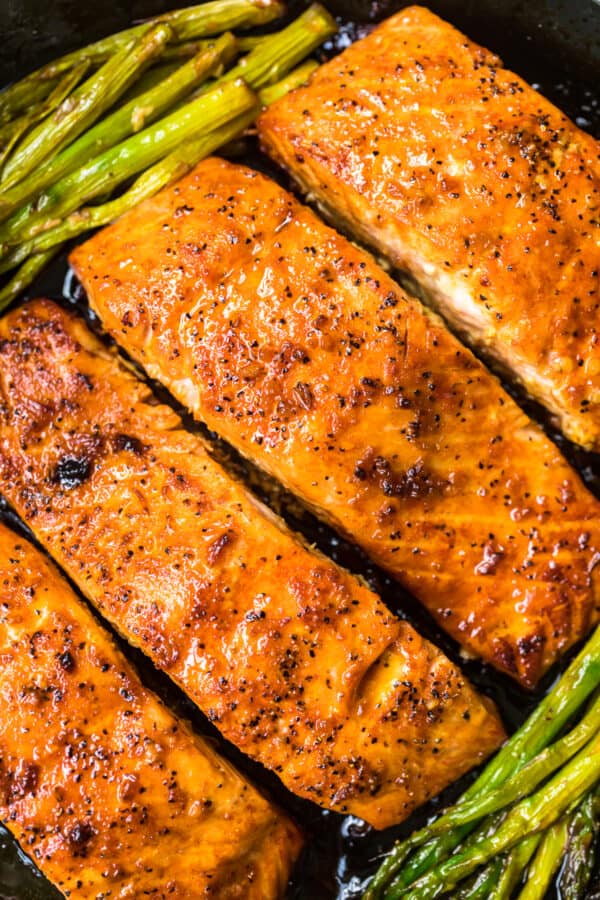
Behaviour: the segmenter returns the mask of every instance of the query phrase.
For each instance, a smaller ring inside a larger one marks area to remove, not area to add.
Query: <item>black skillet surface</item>
[[[595,0],[430,0],[429,6],[483,44],[500,53],[505,63],[535,85],[583,128],[600,138],[600,5]],[[287,792],[273,775],[245,758],[223,740],[191,702],[137,652],[127,647],[126,652],[138,665],[144,681],[156,690],[177,712],[191,720],[199,732],[213,737],[222,752],[266,790],[304,827],[308,844],[287,892],[289,900],[349,900],[360,896],[362,884],[375,869],[377,857],[398,837],[417,827],[444,801],[454,799],[469,781],[469,777],[450,787],[443,798],[433,801],[402,826],[377,833],[357,819],[325,812]],[[75,0],[0,0],[0,33],[2,41],[0,84],[7,83],[66,51],[127,26],[134,20],[186,3],[182,0],[122,0],[93,7]],[[457,646],[439,630],[426,613],[357,550],[297,507],[295,503],[249,469],[233,452],[218,444],[218,453],[253,483],[261,497],[285,516],[289,523],[340,563],[365,576],[391,607],[414,624],[456,661],[460,659]],[[61,895],[43,879],[0,825],[0,900],[54,900]],[[495,699],[510,730],[521,723],[558,673],[552,672],[536,695],[527,694],[479,662],[462,664],[474,682]],[[341,31],[324,53],[333,54],[390,13],[407,4],[391,0],[325,0],[331,11],[340,17]],[[70,276],[64,254],[41,276],[26,296],[45,295],[77,308],[97,329],[80,290]],[[600,458],[576,449],[549,427],[541,410],[520,396],[519,401],[547,430],[593,490],[600,498]],[[272,174],[286,185],[285,177],[249,142],[241,160]],[[21,527],[10,511],[0,504],[0,516],[16,527]],[[600,869],[589,899],[600,897]],[[163,399],[179,407],[165,392],[157,388]],[[292,11],[297,12],[306,4],[294,1]],[[187,426],[202,431],[184,415]]]

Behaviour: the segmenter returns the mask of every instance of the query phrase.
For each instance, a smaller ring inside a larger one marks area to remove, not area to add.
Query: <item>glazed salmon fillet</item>
[[[38,866],[65,896],[76,898],[122,897],[182,898],[276,898],[282,896],[301,843],[298,830],[205,742],[174,716],[147,690],[108,634],[47,559],[27,541],[0,524],[0,817]]]
[[[211,158],[175,186],[147,202],[75,250],[71,258],[92,305],[113,337],[181,402],[240,451],[276,477],[318,514],[354,541],[416,595],[459,643],[531,688],[564,649],[582,637],[599,616],[600,507],[551,442],[514,403],[495,378],[417,301],[409,298],[372,259],[329,228],[271,180],[248,169]]]
[[[549,409],[566,435],[589,449],[600,450],[600,146],[518,76],[504,68],[498,58],[422,7],[406,8],[318,70],[308,86],[293,92],[265,112],[258,126],[263,147],[292,173],[301,188],[316,199],[325,213],[414,277],[428,300],[463,337]]]
[[[348,573],[303,546],[281,523],[211,458],[199,437],[185,431],[173,410],[156,402],[146,385],[124,368],[81,322],[47,301],[37,301],[10,314],[0,324],[1,385],[0,490],[86,595],[130,642],[142,648],[199,706],[232,743],[276,772],[291,790],[326,807],[355,814],[380,827],[392,824],[489,754],[503,738],[503,729],[491,704],[479,697],[448,658],[386,610],[379,598]]]

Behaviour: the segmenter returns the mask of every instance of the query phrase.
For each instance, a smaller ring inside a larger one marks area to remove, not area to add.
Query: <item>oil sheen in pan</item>
[[[359,897],[365,880],[373,871],[376,858],[390,847],[395,839],[419,826],[441,802],[455,798],[469,781],[468,776],[397,828],[376,833],[356,819],[322,811],[288,793],[274,778],[247,760],[221,738],[201,714],[165,677],[144,660],[140,653],[127,647],[126,651],[137,665],[145,682],[158,692],[177,713],[188,718],[201,733],[213,735],[223,753],[264,787],[300,822],[310,840],[288,891],[289,900],[348,900]],[[404,615],[451,656],[458,659],[458,649],[440,632],[419,606],[354,548],[302,510],[293,501],[219,443],[217,450],[227,464],[242,472],[265,501],[284,513],[289,523],[338,562],[363,575],[383,597],[391,608]],[[504,62],[536,86],[582,127],[600,138],[600,98],[583,82],[567,76],[562,66],[558,73],[522,39],[517,46],[512,30],[491,31],[478,20],[477,26],[469,27],[463,5],[460,20],[452,16],[452,4],[431,3],[432,8],[502,55]],[[23,855],[8,833],[0,825],[0,900],[52,900],[61,896]],[[553,674],[534,696],[526,695],[506,679],[473,661],[464,666],[472,679],[497,701],[508,727],[515,728],[538,701]],[[44,273],[28,293],[29,297],[43,294],[75,307],[97,328],[74,279],[69,275],[64,254]],[[550,434],[595,493],[600,497],[600,459],[575,448],[550,429]],[[345,47],[368,27],[345,19],[334,43],[327,48],[327,56]],[[250,141],[239,159],[284,181],[283,177]],[[366,20],[378,20],[401,6],[375,2],[369,4],[355,2],[354,9],[360,8]],[[521,399],[530,414],[544,424],[542,411]],[[10,511],[0,504],[0,517],[19,527]],[[334,1],[330,4],[338,13],[352,5]],[[177,408],[165,391],[157,387],[158,394]],[[184,419],[189,428],[202,430],[184,414]],[[159,8],[178,5],[175,1]]]

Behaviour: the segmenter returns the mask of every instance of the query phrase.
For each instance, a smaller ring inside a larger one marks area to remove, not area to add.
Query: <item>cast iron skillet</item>
[[[600,4],[591,0],[421,0],[472,37],[500,54],[506,63],[542,91],[582,127],[600,138]],[[442,798],[427,805],[402,826],[377,833],[357,819],[323,811],[287,792],[275,777],[247,759],[224,741],[196,708],[137,652],[126,646],[126,652],[137,663],[145,682],[157,691],[180,714],[190,719],[199,732],[213,737],[221,752],[266,790],[297,819],[307,834],[307,846],[289,888],[288,897],[296,900],[347,899],[359,897],[364,880],[374,871],[378,855],[388,849],[396,838],[419,826],[439,804],[455,798],[472,776],[449,788]],[[2,41],[0,84],[5,84],[58,55],[127,26],[134,20],[185,4],[185,0],[117,0],[89,5],[81,0],[0,0],[0,33]],[[419,605],[366,559],[362,553],[334,535],[266,481],[252,481],[262,498],[284,514],[290,524],[339,562],[366,577],[394,611],[407,618],[455,660],[459,660],[458,647],[439,630]],[[30,863],[0,825],[0,900],[54,900],[60,896]],[[479,688],[495,698],[509,728],[515,728],[539,700],[557,673],[551,673],[535,695],[526,694],[506,679],[478,662],[462,665]],[[323,53],[330,56],[387,15],[408,4],[395,0],[324,0],[329,9],[341,18],[341,32]],[[45,295],[77,308],[97,330],[98,324],[88,311],[82,291],[69,274],[64,254],[40,277],[27,296]],[[549,428],[542,411],[522,396],[517,399],[545,428],[600,498],[600,458],[575,448]],[[287,186],[286,178],[249,142],[241,160],[271,174]],[[253,473],[233,452],[219,445],[229,464],[247,476]],[[0,500],[0,516],[17,528],[24,530]],[[589,898],[600,898],[600,868]],[[292,0],[290,15],[298,12],[306,3]],[[166,392],[155,386],[161,397],[180,410]],[[185,422],[191,429],[203,430],[184,415]]]

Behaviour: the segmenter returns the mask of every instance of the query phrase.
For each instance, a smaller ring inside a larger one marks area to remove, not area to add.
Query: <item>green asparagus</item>
[[[299,63],[337,30],[337,25],[329,13],[319,3],[315,3],[283,30],[267,37],[223,77],[228,80],[242,77],[253,89],[261,88],[280,80],[291,68]]]
[[[0,290],[0,310],[6,308],[21,292],[27,288],[46,266],[59,250],[59,246],[41,253],[31,256],[26,261]]]
[[[306,83],[314,71],[319,67],[319,63],[314,60],[308,60],[296,68],[284,78],[279,81],[260,90],[259,94],[261,101],[264,105],[269,105],[290,91]]]
[[[61,78],[73,68],[74,63],[61,73],[44,79],[30,81],[26,79],[11,86],[0,93],[0,125],[5,125],[43,103],[60,82]]]
[[[139,133],[128,138],[61,179],[42,195],[37,204],[39,211],[29,215],[16,235],[13,230],[19,215],[8,220],[0,230],[2,241],[24,241],[57,224],[59,220],[106,191],[113,190],[129,178],[141,172],[175,149],[179,143],[196,135],[202,129],[209,131],[256,106],[257,96],[242,80],[220,85]],[[1,255],[5,255],[11,248],[6,244]]]
[[[597,733],[564,768],[535,793],[523,800],[511,809],[496,831],[437,865],[419,879],[406,890],[405,886],[397,881],[391,883],[384,896],[390,900],[403,896],[407,900],[429,900],[453,889],[463,879],[497,855],[511,848],[524,838],[542,831],[552,825],[568,811],[572,805],[600,780],[600,733]]]
[[[465,793],[459,803],[482,796],[502,783],[554,740],[600,682],[600,627],[598,627],[583,649],[575,658],[555,686],[541,702],[527,721],[490,762],[479,777]],[[382,891],[394,878],[397,888],[408,887],[424,873],[447,857],[460,843],[472,827],[465,824],[437,837],[420,847],[405,864],[406,858],[412,847],[406,848],[405,843],[396,845],[388,855],[366,891],[365,900],[374,900],[382,895]]]
[[[542,837],[535,855],[529,869],[527,880],[519,895],[519,900],[543,900],[561,863],[566,848],[572,816],[563,816],[548,829]]]
[[[489,900],[490,895],[502,874],[505,862],[503,858],[501,857],[489,863],[486,867],[482,869],[463,887],[456,893],[456,900]]]
[[[206,114],[206,103],[212,110],[211,124],[207,124],[207,130],[228,120],[233,116],[227,106],[227,92],[249,91],[238,78],[234,80],[231,71],[209,91],[143,131],[125,140],[59,180],[38,197],[35,205],[24,206],[0,226],[0,256],[4,256],[13,249],[10,245],[28,240],[47,229],[104,191],[114,189],[126,179],[142,171],[173,150],[179,141],[186,140]],[[317,46],[335,25],[329,16],[318,7],[311,8],[280,33],[273,35],[265,46],[258,48],[247,57],[244,70],[253,87],[260,85],[275,72],[287,74],[296,61]],[[219,102],[222,102],[221,117],[217,123]],[[246,95],[249,109],[255,101]],[[244,110],[238,108],[235,114],[241,114]]]
[[[0,174],[9,155],[18,142],[32,126],[43,119],[48,115],[68,97],[87,72],[90,64],[84,61],[68,72],[59,82],[46,99],[38,104],[34,104],[28,112],[20,117],[11,121],[1,129],[0,141],[2,146],[0,153]]]
[[[271,20],[283,10],[281,3],[262,0],[217,0],[211,3],[165,14],[61,58],[0,94],[0,123],[19,111],[20,105],[39,97],[37,110],[47,107],[67,81],[60,74],[73,81],[81,66],[104,67],[67,98],[76,110],[83,106],[65,126],[60,116],[49,115],[19,144],[13,135],[25,133],[30,128],[16,118],[0,129],[0,136],[5,144],[11,141],[4,182],[0,183],[0,274],[22,265],[0,295],[1,309],[37,274],[46,259],[66,242],[89,229],[106,224],[185,173],[206,154],[239,137],[258,114],[261,102],[266,105],[306,80],[318,64],[311,60],[290,71],[337,29],[334,20],[316,3],[280,32],[239,40],[249,52],[230,72],[222,72],[240,45],[230,33],[210,42],[201,39],[226,27],[254,25]],[[137,48],[159,29],[163,33],[159,67],[119,90],[122,104],[91,127],[87,127],[110,105],[100,90],[90,108],[76,102],[89,86],[97,85],[135,39]],[[123,194],[111,197],[115,190],[134,176],[138,178]],[[211,85],[201,85],[210,74],[218,77]],[[175,68],[174,59],[189,60]],[[70,104],[64,118],[73,112]]]
[[[600,831],[600,785],[585,797],[574,814],[569,830],[569,841],[565,860],[558,883],[562,900],[583,900],[593,872],[596,859],[595,849]]]
[[[10,190],[0,190],[0,220],[4,219],[18,208],[47,187],[101,153],[152,122],[190,92],[195,87],[232,59],[236,49],[236,40],[231,34],[227,33],[204,47],[198,55],[177,69],[172,75],[143,94],[136,97],[84,133],[75,141]]]
[[[510,900],[517,886],[521,880],[531,858],[535,852],[541,840],[541,835],[535,834],[527,837],[514,846],[506,856],[497,884],[493,887],[487,900]]]
[[[96,66],[102,65],[125,45],[138,38],[152,25],[166,21],[175,33],[177,41],[207,37],[237,28],[248,28],[267,23],[281,15],[284,9],[283,5],[275,0],[213,0],[206,3],[157,16],[146,23],[109,36],[70,53],[37,70],[0,93],[0,122],[4,122],[32,104],[46,97],[54,85],[56,78],[84,59]]]
[[[75,139],[118,99],[149,63],[154,58],[159,55],[172,33],[168,25],[154,26],[132,46],[128,44],[112,58],[96,73],[67,98],[49,118],[40,123],[22,143],[5,165],[2,180],[3,188],[11,187],[20,181],[53,153],[57,152],[68,142]]]

